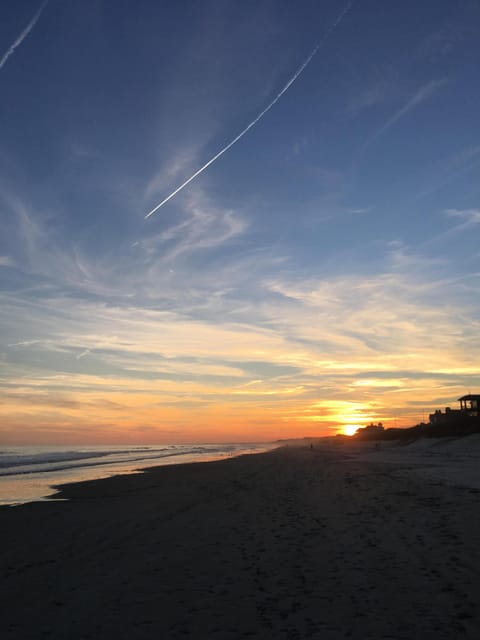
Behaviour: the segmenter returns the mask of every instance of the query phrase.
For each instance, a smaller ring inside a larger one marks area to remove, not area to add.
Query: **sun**
[[[359,425],[348,424],[343,426],[343,431],[344,429],[344,434],[348,436],[353,436],[359,428]]]

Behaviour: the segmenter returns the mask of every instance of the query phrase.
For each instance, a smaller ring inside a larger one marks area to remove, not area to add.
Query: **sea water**
[[[0,505],[16,505],[28,502],[55,498],[56,490],[54,486],[72,482],[97,479],[119,474],[139,473],[145,467],[213,460],[249,453],[257,453],[271,449],[275,445],[262,443],[234,444],[223,444],[130,446],[74,446],[0,447]]]

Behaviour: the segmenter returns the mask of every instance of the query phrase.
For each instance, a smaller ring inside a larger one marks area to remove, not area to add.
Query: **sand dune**
[[[359,443],[358,447],[349,446],[357,459],[374,462],[382,462],[406,466],[407,471],[454,486],[480,489],[480,434],[473,435],[457,438],[450,437],[436,438],[422,438],[409,443],[388,442],[382,442],[376,447],[375,443]]]

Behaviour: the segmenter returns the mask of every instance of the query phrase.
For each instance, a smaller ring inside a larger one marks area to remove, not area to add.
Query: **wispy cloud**
[[[161,254],[162,263],[169,262],[181,255],[189,254],[201,250],[211,249],[227,243],[237,236],[244,232],[247,227],[247,220],[235,211],[216,206],[208,199],[202,191],[197,189],[189,197],[184,208],[184,217],[181,221],[169,226],[154,236],[145,238],[140,244],[150,252]]]
[[[173,157],[169,158],[168,166],[159,171],[151,178],[146,187],[145,196],[147,200],[157,195],[175,180],[183,173],[190,168],[197,159],[200,149],[204,142],[203,138],[195,144],[176,151]]]
[[[476,168],[480,160],[480,145],[476,144],[465,148],[445,158],[435,161],[429,168],[430,175],[426,185],[414,196],[414,200],[430,195],[438,190],[450,187],[451,183],[458,179],[467,172]]]
[[[62,286],[79,288],[93,292],[105,292],[103,285],[107,275],[100,268],[96,268],[84,257],[72,238],[62,238],[58,226],[54,224],[57,213],[51,209],[46,212],[39,208],[31,205],[16,194],[8,190],[0,188],[0,199],[4,204],[4,211],[10,215],[12,221],[10,225],[11,245],[15,251],[15,260],[11,257],[4,266],[14,266],[24,274],[34,278],[37,282],[41,279],[45,282],[55,283]]]
[[[41,212],[31,207],[14,193],[1,188],[0,198],[5,204],[5,211],[13,214],[12,237],[12,243],[18,254],[17,267],[24,271],[36,276],[60,278],[64,281],[78,271],[74,261],[67,251],[62,250],[55,241],[55,233],[50,229],[47,221]]]
[[[22,341],[17,342],[9,344],[8,343],[8,347],[27,347],[32,346],[41,342],[40,340],[24,340]]]
[[[461,210],[457,209],[448,209],[444,212],[448,217],[457,218],[463,221],[466,225],[471,226],[476,224],[480,224],[480,209],[465,209]]]
[[[9,58],[22,43],[29,34],[34,27],[38,21],[49,0],[45,0],[27,25],[13,43],[7,50],[3,55],[0,61],[0,70],[1,70]]]
[[[12,353],[6,351],[9,382],[23,393],[38,389],[46,412],[51,398],[51,413],[70,424],[74,407],[81,394],[82,410],[106,401],[99,413],[75,414],[74,423],[81,430],[86,417],[106,423],[118,421],[107,402],[124,404],[126,425],[128,416],[154,428],[162,406],[162,423],[170,429],[186,420],[192,406],[198,407],[198,417],[205,425],[232,419],[232,434],[241,418],[242,433],[254,435],[255,425],[272,420],[272,436],[301,424],[302,432],[379,419],[411,424],[418,420],[418,403],[429,406],[430,398],[455,396],[461,384],[474,385],[479,372],[475,348],[480,322],[470,305],[471,293],[439,273],[438,261],[414,254],[399,242],[386,246],[384,267],[378,274],[364,275],[349,273],[329,277],[277,272],[275,276],[252,284],[260,294],[242,322],[232,322],[231,314],[242,301],[236,296],[224,298],[215,317],[193,309],[189,314],[175,289],[160,289],[163,299],[159,309],[147,309],[140,298],[129,306],[69,297],[68,306],[59,294],[37,302],[5,297],[1,315],[20,318],[19,335],[36,335],[36,340],[10,340]],[[189,285],[188,299],[204,296],[212,305],[213,290],[200,290],[201,281],[183,281],[181,287]],[[10,399],[1,412],[20,422],[24,407]],[[251,264],[245,263],[237,278],[251,282]],[[29,345],[35,353],[27,359],[23,352]],[[60,393],[65,405],[54,407]],[[37,413],[35,420],[48,418]],[[161,309],[171,304],[171,312]]]
[[[462,233],[467,232],[474,226],[480,223],[480,209],[456,209],[452,208],[444,211],[443,213],[447,218],[457,221],[451,227],[434,235],[422,243],[422,247],[425,249],[430,248],[436,245],[441,245],[447,243],[451,243],[456,236],[461,236]]]
[[[13,259],[8,256],[1,255],[0,258],[0,267],[11,267],[15,266],[15,263]]]
[[[384,102],[388,96],[390,87],[385,83],[378,83],[364,89],[352,98],[350,100],[347,106],[346,110],[348,114],[356,114],[363,110]]]

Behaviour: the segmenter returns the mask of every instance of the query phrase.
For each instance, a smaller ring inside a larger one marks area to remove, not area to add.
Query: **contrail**
[[[448,82],[448,78],[443,78],[439,80],[433,80],[422,86],[408,102],[398,111],[368,139],[364,146],[367,147],[379,137],[388,129],[416,106],[431,96],[437,90]]]
[[[310,54],[301,65],[292,77],[275,97],[259,114],[251,123],[247,126],[232,140],[182,184],[178,187],[169,195],[152,209],[145,217],[146,220],[193,180],[204,171],[227,151],[237,142],[253,127],[260,121],[263,117],[277,102],[302,73],[307,66],[316,54],[322,45],[345,16],[351,9],[353,2],[349,2],[345,7],[337,18],[318,42]]]
[[[14,42],[4,54],[0,60],[0,70],[4,66],[9,57],[13,54],[15,50],[24,40],[28,35],[35,25],[39,19],[41,15],[49,0],[44,0],[44,1],[33,17],[27,25]]]

